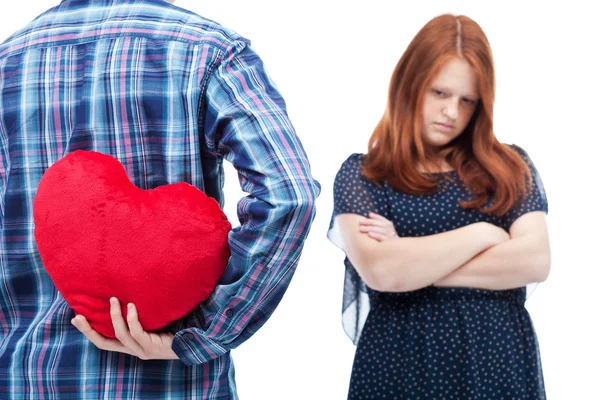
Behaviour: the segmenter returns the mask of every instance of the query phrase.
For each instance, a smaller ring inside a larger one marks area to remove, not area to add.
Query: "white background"
[[[287,102],[289,114],[309,156],[315,178],[323,185],[316,218],[292,284],[272,317],[256,335],[233,352],[240,398],[246,400],[345,399],[355,349],[340,325],[343,275],[343,253],[327,241],[326,234],[332,207],[332,181],[340,165],[351,152],[365,152],[368,138],[384,110],[389,80],[394,67],[410,40],[429,19],[444,12],[466,15],[476,20],[486,32],[494,54],[497,78],[495,132],[501,142],[518,144],[528,152],[541,174],[549,201],[549,224],[552,248],[552,269],[549,279],[538,287],[526,304],[534,322],[540,345],[548,399],[600,399],[600,349],[597,329],[599,316],[598,205],[597,140],[600,133],[600,62],[597,55],[600,30],[591,2],[577,1],[547,3],[537,2],[430,1],[418,2],[313,0],[300,2],[232,0],[228,1],[178,0],[176,4],[221,23],[250,39]],[[1,40],[59,1],[37,0],[22,2],[5,2],[0,16],[0,36]],[[235,203],[242,196],[233,167],[227,166],[226,214],[236,224]]]

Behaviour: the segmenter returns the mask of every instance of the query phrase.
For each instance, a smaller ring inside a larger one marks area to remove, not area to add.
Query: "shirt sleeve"
[[[542,211],[548,214],[548,203],[543,183],[541,178],[533,162],[525,150],[516,145],[510,146],[524,159],[528,166],[532,176],[532,185],[528,187],[528,192],[526,196],[521,196],[518,201],[516,206],[509,210],[507,214],[504,215],[504,218],[506,229],[510,229],[510,226],[521,216],[527,213],[537,211]]]
[[[287,115],[285,103],[264,69],[261,59],[247,43],[238,43],[214,70],[207,84],[204,98],[206,106],[202,120],[207,150],[214,156],[230,161],[237,171],[242,190],[249,195],[240,200],[237,208],[240,225],[230,232],[229,241],[231,256],[223,277],[211,296],[189,316],[174,337],[173,350],[186,365],[198,364],[219,357],[247,340],[265,323],[279,303],[291,280],[315,214],[315,202],[320,193],[320,185],[312,176],[308,159]]]

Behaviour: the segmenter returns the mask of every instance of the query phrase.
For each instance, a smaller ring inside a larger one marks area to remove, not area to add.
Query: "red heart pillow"
[[[79,150],[69,154],[51,166],[42,177],[34,202],[35,239],[43,264],[54,283],[69,305],[78,314],[84,315],[95,330],[108,337],[115,337],[109,313],[109,298],[114,296],[120,300],[124,317],[127,303],[133,302],[137,307],[141,324],[147,332],[157,330],[189,313],[210,295],[223,273],[230,255],[228,236],[231,225],[215,200],[190,184],[180,183],[162,186],[151,190],[142,190],[131,183],[123,166],[113,157],[96,152]]]

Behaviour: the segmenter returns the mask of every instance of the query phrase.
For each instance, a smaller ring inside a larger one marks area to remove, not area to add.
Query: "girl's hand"
[[[391,221],[380,215],[370,212],[368,218],[361,219],[359,228],[361,233],[365,233],[370,237],[380,242],[397,237],[397,233],[393,224]]]

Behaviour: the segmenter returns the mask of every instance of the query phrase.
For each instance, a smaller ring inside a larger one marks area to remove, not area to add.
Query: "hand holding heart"
[[[85,318],[81,314],[72,319],[72,324],[100,349],[108,351],[114,351],[128,354],[144,360],[159,359],[178,359],[177,354],[171,349],[174,335],[167,333],[149,333],[144,331],[139,322],[135,306],[131,303],[128,305],[127,322],[123,319],[119,302],[116,298],[111,298],[110,313],[115,331],[116,339],[110,339],[103,336],[93,330]]]
[[[155,331],[188,314],[211,294],[223,273],[229,258],[228,235],[231,225],[216,201],[191,185],[183,182],[159,187],[151,190],[143,190],[132,184],[119,161],[107,155],[91,151],[75,151],[52,165],[41,179],[34,202],[35,240],[44,266],[58,290],[78,315],[74,322],[89,323],[90,328],[109,338],[116,338],[113,325],[115,310],[111,319],[109,299],[115,296],[120,302],[119,315],[129,315],[125,305],[134,303],[134,320],[139,319],[139,328],[143,331]]]

